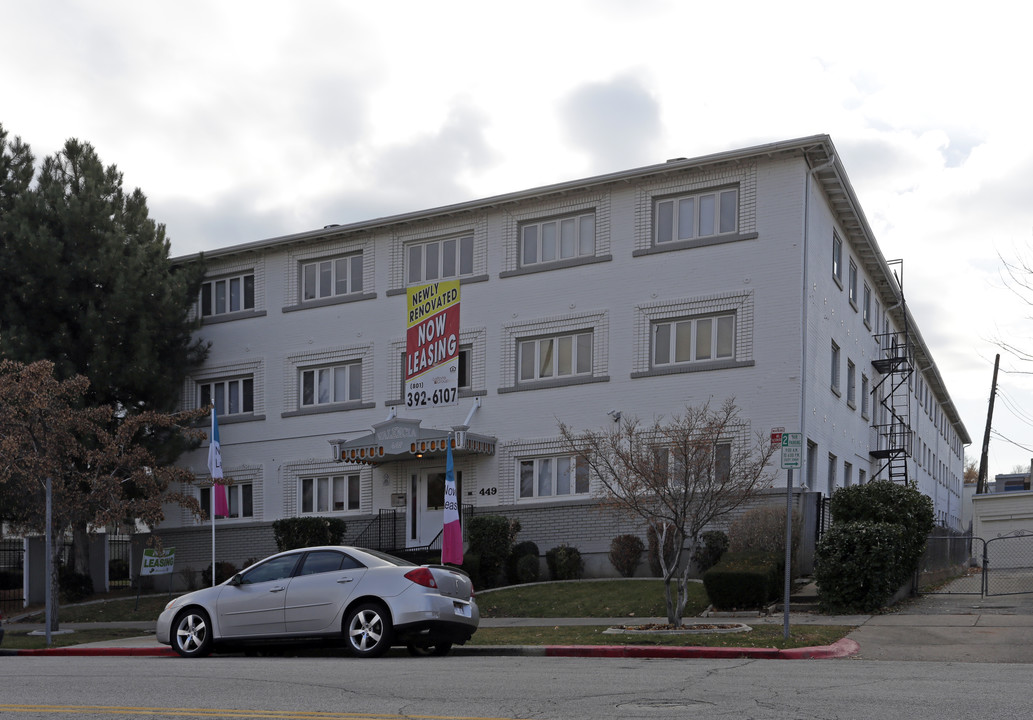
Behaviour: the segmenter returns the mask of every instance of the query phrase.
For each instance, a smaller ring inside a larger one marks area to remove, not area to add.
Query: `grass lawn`
[[[635,618],[666,617],[663,582],[655,579],[629,580],[609,580],[542,583],[480,592],[476,598],[483,618],[561,618],[568,617],[621,618],[624,624],[633,625]],[[854,628],[846,626],[791,626],[789,641],[784,640],[782,625],[753,625],[751,632],[670,635],[602,634],[606,626],[540,626],[513,628],[479,628],[469,645],[646,645],[795,648],[829,644],[842,638]],[[60,623],[155,621],[171,597],[166,594],[137,598],[133,596],[114,597],[59,608]],[[79,630],[68,634],[52,634],[52,648],[141,635],[141,631],[114,627],[104,629]],[[693,582],[683,619],[687,625],[706,608],[708,603],[701,584]],[[9,629],[1,647],[6,649],[46,647],[45,637],[16,634]],[[23,621],[41,623],[44,614],[40,609],[39,614]],[[747,618],[717,621],[749,623]]]

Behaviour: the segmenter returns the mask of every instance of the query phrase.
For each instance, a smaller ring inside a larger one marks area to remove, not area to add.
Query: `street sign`
[[[783,433],[781,440],[781,469],[800,469],[802,466],[802,433]]]

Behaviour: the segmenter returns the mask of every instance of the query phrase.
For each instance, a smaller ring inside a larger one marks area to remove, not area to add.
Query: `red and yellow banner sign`
[[[460,305],[459,280],[450,280],[409,288],[407,292],[407,329],[405,387],[406,406],[410,408],[454,405],[458,402]]]

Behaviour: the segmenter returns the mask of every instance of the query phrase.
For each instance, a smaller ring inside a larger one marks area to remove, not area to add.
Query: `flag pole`
[[[228,514],[223,486],[217,483],[223,476],[221,453],[221,447],[217,419],[216,408],[213,404],[211,414],[211,431],[209,439],[208,467],[210,471],[212,482],[210,492],[210,508],[212,528],[212,587],[216,582],[215,519],[221,509],[224,515]]]

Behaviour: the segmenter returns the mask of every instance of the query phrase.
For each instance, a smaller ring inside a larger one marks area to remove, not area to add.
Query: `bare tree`
[[[4,359],[0,361],[0,503],[5,521],[25,532],[43,533],[46,529],[46,480],[51,484],[52,512],[50,534],[53,550],[52,574],[48,581],[56,598],[59,591],[60,539],[77,525],[97,529],[115,523],[140,522],[152,527],[163,519],[165,503],[176,503],[199,515],[201,511],[196,498],[179,490],[195,480],[189,470],[161,462],[151,450],[154,436],[173,435],[196,440],[204,433],[191,425],[204,415],[204,410],[179,413],[141,412],[125,418],[117,426],[113,421],[120,412],[111,406],[92,407],[81,404],[90,382],[81,376],[58,381],[50,361],[37,361],[27,365]],[[50,617],[51,631],[59,628],[57,608]]]
[[[708,402],[666,419],[660,417],[645,425],[635,417],[620,421],[611,430],[576,432],[561,422],[560,431],[565,442],[598,482],[601,496],[615,509],[638,517],[654,531],[662,549],[670,537],[674,549],[670,558],[661,550],[659,557],[664,580],[668,623],[679,626],[687,600],[690,563],[683,559],[686,542],[695,545],[706,526],[736,510],[751,498],[755,490],[768,484],[765,468],[775,448],[762,434],[751,440],[747,422],[740,418],[734,399],[728,399],[716,411]]]

